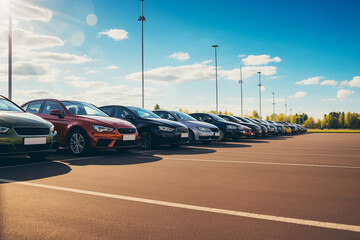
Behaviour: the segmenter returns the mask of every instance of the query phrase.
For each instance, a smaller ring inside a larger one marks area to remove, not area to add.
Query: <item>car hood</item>
[[[30,113],[22,112],[16,112],[0,111],[0,126],[9,127],[9,128],[14,127],[49,127],[53,125],[40,117]]]
[[[104,116],[97,116],[83,115],[79,115],[77,116],[91,121],[95,124],[102,124],[110,127],[117,128],[136,128],[134,125],[127,121],[116,118]]]
[[[161,126],[165,126],[174,128],[179,127],[187,127],[184,124],[170,120],[158,118],[142,118],[142,119],[157,125]]]
[[[199,121],[180,121],[181,123],[190,128],[200,127],[211,128],[217,128],[216,126],[212,124]]]

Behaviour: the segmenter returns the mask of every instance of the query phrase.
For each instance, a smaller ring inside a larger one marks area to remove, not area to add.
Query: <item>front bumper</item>
[[[50,134],[45,136],[31,136],[33,135],[25,136],[20,136],[15,133],[12,128],[6,133],[0,135],[0,156],[11,155],[24,155],[32,153],[43,153],[50,152],[48,153],[55,152],[59,148],[59,144],[56,132]],[[24,139],[31,139],[44,139],[44,144],[27,144]]]
[[[154,141],[155,144],[158,145],[177,144],[185,144],[189,143],[188,132],[179,132],[175,130],[176,131],[169,132],[161,131],[157,129],[153,131]]]
[[[139,146],[139,137],[137,133],[133,134],[121,134],[114,130],[113,132],[107,133],[99,133],[94,131],[89,134],[89,140],[90,148],[106,149],[109,148],[134,148]]]
[[[245,136],[245,132],[246,131],[237,129],[231,130],[233,129],[226,129],[225,134],[224,138],[225,137],[226,138],[239,139],[244,137]]]

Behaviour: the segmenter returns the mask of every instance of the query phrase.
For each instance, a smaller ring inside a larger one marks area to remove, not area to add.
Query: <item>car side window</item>
[[[28,106],[29,106],[29,103],[26,104],[21,107],[26,111]]]
[[[125,116],[131,115],[128,111],[122,108],[115,108],[114,112],[114,116],[112,117],[124,119],[127,117]]]
[[[229,118],[224,116],[225,117],[222,117],[224,120],[229,121],[231,120]]]
[[[65,115],[65,112],[62,107],[58,102],[54,101],[46,101],[43,108],[41,113],[44,114],[50,114],[50,111],[53,110],[60,110],[63,115]]]
[[[200,115],[199,118],[200,121],[208,122],[212,120],[212,118],[204,114],[205,115]]]
[[[27,112],[32,113],[40,113],[41,107],[44,101],[36,101],[29,103],[27,110]]]
[[[201,121],[201,116],[200,118],[199,114],[191,114],[193,115],[189,115],[195,118],[196,120]]]
[[[113,107],[104,107],[100,109],[110,116],[112,116]]]
[[[164,112],[157,112],[157,116],[158,114],[161,118],[175,121],[176,120],[170,113]]]

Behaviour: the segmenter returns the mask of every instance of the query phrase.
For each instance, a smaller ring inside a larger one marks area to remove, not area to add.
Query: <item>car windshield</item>
[[[80,115],[99,116],[108,116],[108,115],[93,105],[88,103],[83,102],[71,101],[62,101],[63,104],[70,113],[70,114],[75,115]]]
[[[1,98],[0,99],[0,111],[11,111],[18,112],[22,112],[24,111],[13,103],[5,99]]]
[[[176,116],[176,117],[182,121],[197,121],[197,120],[189,115],[182,112],[176,111],[175,111],[170,112]]]
[[[219,121],[226,121],[224,119],[216,115],[208,113],[208,115],[212,117],[214,120]]]
[[[142,108],[134,107],[127,107],[130,111],[134,113],[137,117],[144,118],[156,118],[156,119],[160,118],[159,116],[152,112]]]

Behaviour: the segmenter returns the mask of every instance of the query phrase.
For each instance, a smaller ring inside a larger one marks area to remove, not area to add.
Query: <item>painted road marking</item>
[[[311,220],[293,218],[277,216],[245,212],[214,208],[185,204],[164,201],[142,198],[121,195],[104,193],[92,191],[61,187],[49,185],[26,182],[22,182],[6,179],[1,179],[0,177],[0,182],[11,183],[28,186],[62,191],[75,193],[94,196],[116,199],[151,204],[170,207],[193,210],[213,213],[236,216],[264,220],[294,224],[331,229],[342,230],[356,232],[360,232],[360,226],[356,225],[340,224],[338,223],[326,222]]]
[[[222,160],[212,160],[196,159],[176,158],[171,158],[163,157],[162,155],[162,158],[167,160],[184,161],[189,161],[208,162],[232,163],[245,164],[252,164],[271,165],[275,165],[292,166],[311,167],[335,168],[355,169],[360,169],[360,166],[355,166],[335,165],[331,165],[311,164],[306,164],[298,163],[300,164],[292,163],[270,162],[266,162],[246,161],[242,161]],[[135,158],[150,158],[152,157],[138,156]]]

